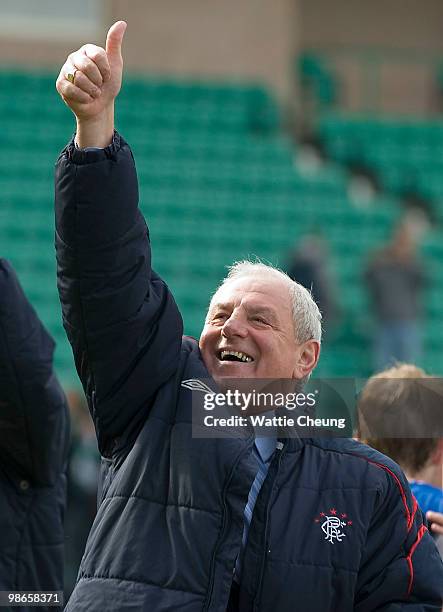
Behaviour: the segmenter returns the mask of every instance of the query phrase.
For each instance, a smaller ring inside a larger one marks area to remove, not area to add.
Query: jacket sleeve
[[[66,399],[53,371],[54,342],[45,329],[24,294],[12,268],[7,261],[0,259],[0,462],[9,475],[29,479],[36,486],[52,486],[64,467],[67,454],[69,434],[69,420]]]
[[[72,141],[59,157],[56,170],[56,239],[58,286],[62,307],[64,326],[73,349],[76,365],[95,425],[100,452],[108,458],[131,443],[147,416],[150,404],[157,390],[177,370],[182,334],[182,320],[173,298],[165,283],[152,271],[148,231],[143,217],[138,208],[138,187],[135,166],[130,148],[116,132],[112,144],[103,150],[77,150]]]
[[[389,467],[381,466],[385,473],[385,486],[380,489],[379,502],[367,535],[366,545],[359,575],[355,608],[355,612],[370,612],[374,610],[382,612],[398,612],[402,610],[413,612],[441,612],[443,601],[443,564],[434,542],[423,522],[423,516],[404,476],[396,464],[391,461]]]

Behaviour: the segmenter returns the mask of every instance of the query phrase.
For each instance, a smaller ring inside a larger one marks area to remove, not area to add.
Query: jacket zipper
[[[227,523],[227,513],[226,494],[237,466],[245,455],[250,452],[250,448],[246,448],[238,457],[232,468],[225,486],[223,492],[222,500],[223,504],[222,526],[220,532],[220,534],[211,559],[210,581],[209,582],[207,596],[203,607],[202,612],[208,612],[211,603],[213,591],[215,574],[215,560],[224,537]]]
[[[269,519],[271,502],[274,495],[275,485],[274,483],[268,501],[266,510],[265,529],[265,546],[262,557],[256,595],[254,602],[254,612],[258,612],[263,590],[263,578],[265,567],[268,548],[269,544],[268,539]],[[276,455],[278,452],[277,459],[277,468],[274,477],[274,482],[275,484],[280,468],[282,458],[286,449],[286,445],[279,441],[277,442]]]

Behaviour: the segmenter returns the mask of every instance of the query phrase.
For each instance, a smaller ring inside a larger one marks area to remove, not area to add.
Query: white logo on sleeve
[[[215,395],[215,392],[207,385],[199,379],[188,379],[182,381],[181,386],[188,389],[192,391],[199,391],[206,394]]]

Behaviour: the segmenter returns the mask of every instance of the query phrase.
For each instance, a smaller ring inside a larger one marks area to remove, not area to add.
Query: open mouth
[[[245,353],[240,351],[224,350],[220,350],[218,353],[218,357],[220,361],[224,361],[239,362],[248,363],[253,361],[253,358],[249,355]]]

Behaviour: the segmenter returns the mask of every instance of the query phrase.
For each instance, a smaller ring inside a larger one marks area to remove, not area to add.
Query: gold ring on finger
[[[74,71],[74,72],[66,74],[66,78],[70,83],[75,85],[75,77],[77,70],[76,68]]]

